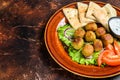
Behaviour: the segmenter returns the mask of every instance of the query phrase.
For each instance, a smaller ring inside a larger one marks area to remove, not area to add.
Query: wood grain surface
[[[86,78],[79,76],[73,74],[67,71],[61,67],[52,59],[47,50],[44,41],[44,32],[46,24],[49,19],[54,13],[56,11],[63,6],[73,2],[80,1],[84,1],[82,0],[0,0],[0,80],[98,80],[96,79],[92,79]],[[98,0],[104,2],[109,3],[118,7],[120,7],[120,0]],[[98,79],[101,80],[120,80],[120,76],[119,75],[114,77],[103,79]]]

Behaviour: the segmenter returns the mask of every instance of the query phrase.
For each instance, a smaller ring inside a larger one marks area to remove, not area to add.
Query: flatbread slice
[[[86,24],[87,25],[89,23],[94,22],[96,21],[85,17],[86,12],[88,8],[88,5],[84,3],[78,2],[77,3],[78,10],[80,22]]]
[[[63,8],[63,12],[69,22],[74,29],[76,29],[80,27],[82,27],[82,25],[79,21],[78,16],[78,10],[74,8]]]
[[[109,17],[108,16],[107,11],[103,8],[99,8],[101,9],[96,9],[96,11],[94,11],[93,15],[94,15],[98,22],[102,24],[106,29],[108,31],[109,31],[108,24]],[[98,15],[99,14],[101,15]]]
[[[91,1],[89,4],[88,9],[86,15],[87,18],[95,20],[97,19],[93,16],[93,14],[96,9],[100,9],[101,7],[97,4]]]
[[[110,4],[106,4],[103,8],[106,10],[109,18],[114,17],[118,16],[117,15],[117,12],[116,11]]]

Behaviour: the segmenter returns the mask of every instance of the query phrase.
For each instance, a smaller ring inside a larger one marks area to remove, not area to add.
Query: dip
[[[110,18],[108,22],[110,30],[113,34],[115,37],[120,38],[120,17],[114,17]]]

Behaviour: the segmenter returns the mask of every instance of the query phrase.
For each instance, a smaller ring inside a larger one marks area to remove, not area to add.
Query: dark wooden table
[[[78,1],[83,1],[81,0],[0,0],[0,80],[95,80],[78,76],[71,73],[67,71],[61,67],[52,59],[47,50],[44,41],[44,32],[46,24],[49,19],[53,14],[54,12],[63,6],[70,3]],[[100,0],[98,1],[108,2],[115,6],[120,7],[120,0]],[[120,76],[115,76],[115,77],[104,79],[98,79],[101,80],[120,80]]]

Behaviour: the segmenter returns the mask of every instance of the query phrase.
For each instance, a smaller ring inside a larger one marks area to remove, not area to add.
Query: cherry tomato
[[[120,46],[116,40],[114,40],[114,45],[115,53],[118,55],[120,55]]]
[[[108,50],[110,50],[114,52],[114,46],[113,48],[112,44],[108,44],[105,49]]]
[[[110,45],[112,44],[107,45],[107,46],[103,52],[102,51],[98,58],[98,66],[101,66],[102,63],[105,63],[110,66],[116,66],[120,65],[120,46],[118,42],[116,41],[114,41],[114,46]]]
[[[114,55],[114,53],[110,52],[112,53],[105,52],[107,53],[104,53],[102,58],[102,62],[106,63],[108,65],[112,66],[116,66],[120,65],[120,56],[118,55]]]
[[[102,62],[102,58],[104,53],[103,51],[102,54],[101,52],[98,58],[98,62],[97,60],[98,63],[98,66],[101,66]]]
[[[103,50],[105,51],[101,52],[98,58],[98,66],[101,66],[102,62],[103,64],[102,58],[103,60],[103,56],[105,56],[106,52],[108,54],[115,55],[113,54],[115,53],[110,50]]]

